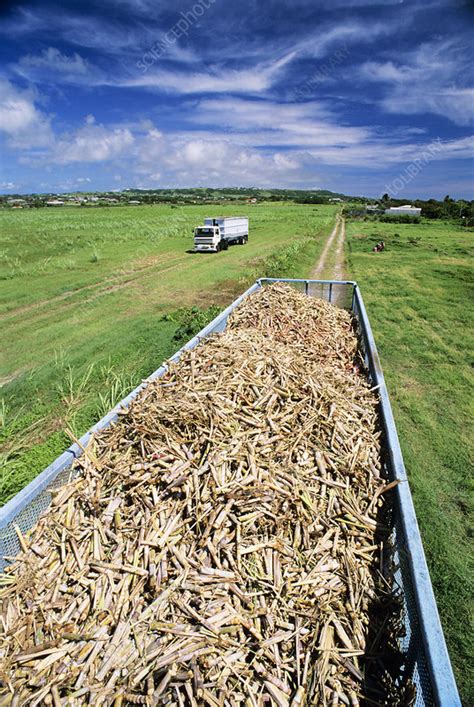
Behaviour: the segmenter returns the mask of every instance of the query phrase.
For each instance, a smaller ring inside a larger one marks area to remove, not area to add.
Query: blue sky
[[[387,191],[398,197],[472,197],[473,169],[473,67],[470,37],[474,28],[473,1],[325,0],[103,0],[99,2],[27,1],[3,3],[0,13],[0,189],[1,193],[201,186],[239,186],[315,188],[378,196]]]

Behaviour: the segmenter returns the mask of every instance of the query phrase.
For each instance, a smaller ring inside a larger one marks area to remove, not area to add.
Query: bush
[[[388,215],[381,215],[379,221],[387,223],[397,223],[402,224],[400,223],[411,224],[417,224],[421,223],[421,217],[414,217],[407,214],[401,214],[392,216]]]
[[[178,326],[173,337],[173,341],[180,347],[192,338],[211,321],[218,315],[221,310],[218,306],[213,305],[205,309],[195,306],[178,310],[171,315],[167,315],[166,319],[171,319],[177,322]]]

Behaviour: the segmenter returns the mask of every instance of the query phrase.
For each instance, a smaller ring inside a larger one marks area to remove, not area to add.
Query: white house
[[[410,205],[402,205],[404,206],[391,207],[385,210],[385,215],[390,215],[394,216],[401,215],[408,215],[414,217],[419,217],[421,214],[421,208],[417,208]]]

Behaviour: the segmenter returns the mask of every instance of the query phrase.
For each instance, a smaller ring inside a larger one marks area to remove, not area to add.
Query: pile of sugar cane
[[[375,396],[362,376],[352,369],[357,344],[348,313],[279,285],[263,290],[243,303],[227,330],[182,357],[162,379],[150,384],[115,425],[96,437],[80,461],[81,474],[56,492],[51,508],[27,537],[20,536],[23,550],[3,578],[0,662],[1,705],[208,705],[213,706],[308,705],[409,704],[408,693],[391,681],[385,658],[396,661],[396,622],[388,621],[396,605],[386,579],[381,540],[387,537],[377,520],[389,485],[382,478]],[[385,634],[390,623],[390,646]]]

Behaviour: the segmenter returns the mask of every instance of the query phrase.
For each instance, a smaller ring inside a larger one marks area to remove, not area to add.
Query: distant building
[[[414,217],[419,217],[421,214],[421,208],[417,208],[410,205],[402,205],[404,206],[391,207],[385,210],[385,215],[397,216],[398,215],[408,215]]]
[[[55,199],[53,200],[46,201],[46,206],[51,207],[62,206],[64,205],[64,201],[62,200]]]
[[[370,204],[366,205],[366,211],[370,211],[373,212],[379,210],[380,207],[377,205]]]
[[[128,203],[132,205],[139,205],[141,202],[137,200],[130,200]]]
[[[337,202],[341,202],[344,201],[340,198],[331,198],[330,197],[329,202],[335,203]]]

